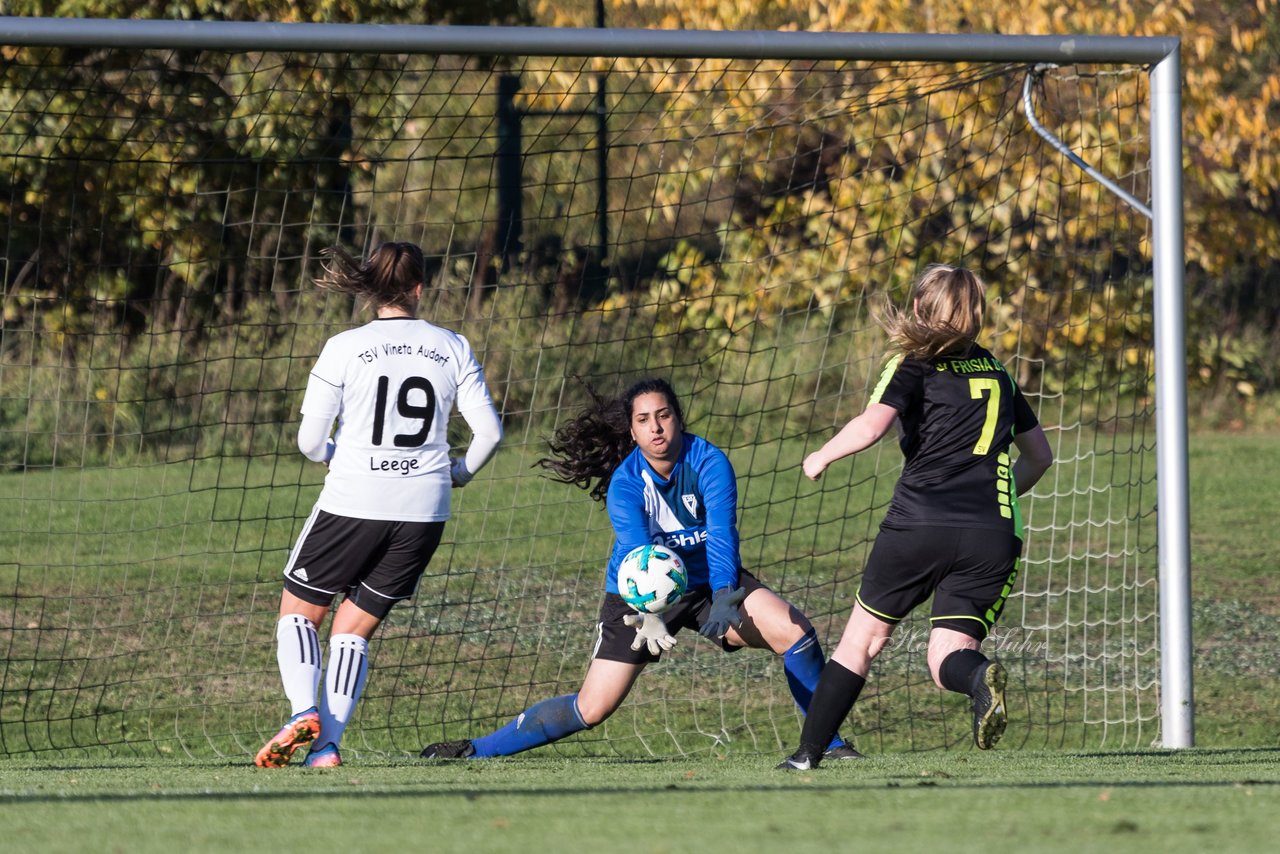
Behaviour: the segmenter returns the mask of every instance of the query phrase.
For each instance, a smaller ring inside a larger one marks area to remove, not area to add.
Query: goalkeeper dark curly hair
[[[551,456],[539,459],[536,464],[549,471],[552,479],[587,490],[594,501],[605,502],[612,475],[622,461],[636,446],[630,427],[633,403],[637,397],[651,393],[662,394],[683,428],[685,418],[677,396],[669,382],[660,378],[646,378],[635,383],[617,398],[605,399],[590,384],[582,382],[592,402],[565,424],[558,428],[548,443]]]

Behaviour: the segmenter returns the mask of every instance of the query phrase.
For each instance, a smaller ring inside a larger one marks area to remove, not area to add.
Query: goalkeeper
[[[463,487],[493,454],[502,437],[501,424],[485,384],[483,371],[465,337],[415,317],[425,285],[425,260],[420,247],[409,243],[383,243],[361,264],[337,248],[331,250],[319,286],[350,295],[375,309],[377,319],[329,338],[309,375],[297,442],[304,456],[329,466],[323,489],[286,563],[276,634],[278,667],[293,716],[257,753],[255,765],[280,768],[301,746],[312,745],[304,763],[309,767],[340,766],[339,742],[366,683],[368,640],[396,602],[411,596],[437,547],[450,512],[451,487]],[[450,460],[447,423],[455,405],[474,434],[464,458]],[[337,596],[343,595],[333,620],[323,675],[318,631]]]
[[[807,618],[741,567],[737,526],[737,488],[733,469],[724,453],[704,439],[684,431],[684,418],[675,393],[666,381],[652,378],[635,384],[618,400],[604,401],[591,391],[594,404],[557,431],[550,445],[552,457],[539,461],[557,480],[589,490],[593,499],[605,501],[616,538],[608,560],[604,595],[591,662],[579,692],[538,702],[497,731],[476,739],[430,744],[420,754],[427,759],[479,758],[510,755],[544,745],[600,724],[619,708],[647,663],[658,661],[682,628],[694,628],[728,652],[747,646],[770,650],[781,657],[791,693],[802,710],[808,706],[825,661],[815,632]],[[661,543],[679,554],[689,574],[689,590],[679,602],[661,614],[636,614],[617,593],[617,567],[634,547]],[[861,755],[833,733],[822,746],[826,758],[859,758]]]
[[[816,481],[831,463],[872,446],[898,421],[905,462],[888,511],[872,548],[848,623],[817,688],[795,753],[777,767],[805,771],[820,764],[826,740],[844,720],[863,688],[872,661],[887,644],[897,624],[932,595],[933,600],[927,661],[937,686],[970,697],[976,747],[990,749],[1006,729],[1005,669],[982,654],[979,646],[998,617],[1017,579],[1022,527],[1017,496],[1031,489],[1053,462],[1053,454],[1037,418],[1002,364],[975,340],[985,313],[984,284],[968,270],[933,264],[913,285],[911,312],[888,311],[881,323],[901,352],[889,361],[866,409],[802,464],[805,475]],[[1020,450],[1016,463],[1009,458],[1011,444]]]

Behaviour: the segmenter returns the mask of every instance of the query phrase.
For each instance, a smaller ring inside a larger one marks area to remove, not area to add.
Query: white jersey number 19
[[[396,411],[403,419],[420,420],[421,426],[416,433],[398,433],[393,438],[394,446],[402,448],[412,448],[422,446],[429,436],[436,409],[436,396],[433,387],[427,379],[415,376],[404,379],[396,394]],[[389,392],[390,380],[386,375],[378,377],[371,443],[376,446],[382,446]],[[425,403],[412,403],[409,396],[416,391],[425,392]]]

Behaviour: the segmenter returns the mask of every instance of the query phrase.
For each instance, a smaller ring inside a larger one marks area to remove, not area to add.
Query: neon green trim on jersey
[[[871,395],[868,403],[878,403],[887,386],[903,359],[903,354],[897,354],[887,362]]]
[[[1024,524],[1020,506],[1019,493],[1014,475],[1012,462],[1009,467],[1009,476],[1008,480],[1010,487],[1010,494],[1013,524],[1013,533],[1020,541],[1024,540]],[[1011,435],[1015,432],[1011,428]]]
[[[896,623],[901,621],[903,617],[895,617],[878,611],[868,606],[861,598],[860,593],[855,595],[856,601],[867,611],[873,615],[882,619]]]
[[[1012,464],[1009,466],[1009,477],[1011,506],[1014,534],[1019,540],[1023,540],[1023,518],[1020,510],[1019,495],[1013,475]],[[1006,365],[996,359],[998,363],[1008,377],[1014,389],[1015,396],[1018,392],[1018,384]],[[1016,438],[1017,432],[1011,424],[1010,429],[1010,439]]]
[[[1024,539],[1023,534],[1023,520],[1020,508],[1019,498],[1017,494],[1016,484],[1013,484],[1012,472],[1010,475],[1010,481],[1013,487],[1011,494],[1011,507],[1013,515],[1013,533],[1020,541]]]

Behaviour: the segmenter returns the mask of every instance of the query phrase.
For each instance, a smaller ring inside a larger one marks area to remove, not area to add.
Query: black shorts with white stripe
[[[442,537],[445,522],[415,522],[360,519],[336,515],[316,508],[308,519],[284,570],[285,588],[300,599],[315,605],[329,605],[338,593],[345,593],[357,606],[380,619],[385,617],[394,603],[412,596]]]
[[[662,655],[651,653],[643,643],[637,651],[630,648],[635,639],[635,629],[625,625],[623,618],[628,614],[636,613],[618,594],[606,592],[601,605],[597,631],[597,638],[592,657],[632,664],[652,663],[660,660]],[[711,607],[712,591],[707,585],[691,587],[679,602],[661,614],[669,632],[674,636],[685,628],[697,630],[705,623]],[[739,584],[748,594],[767,586],[745,569],[739,569]],[[735,652],[743,647],[731,645],[724,637],[717,642],[725,652]]]

